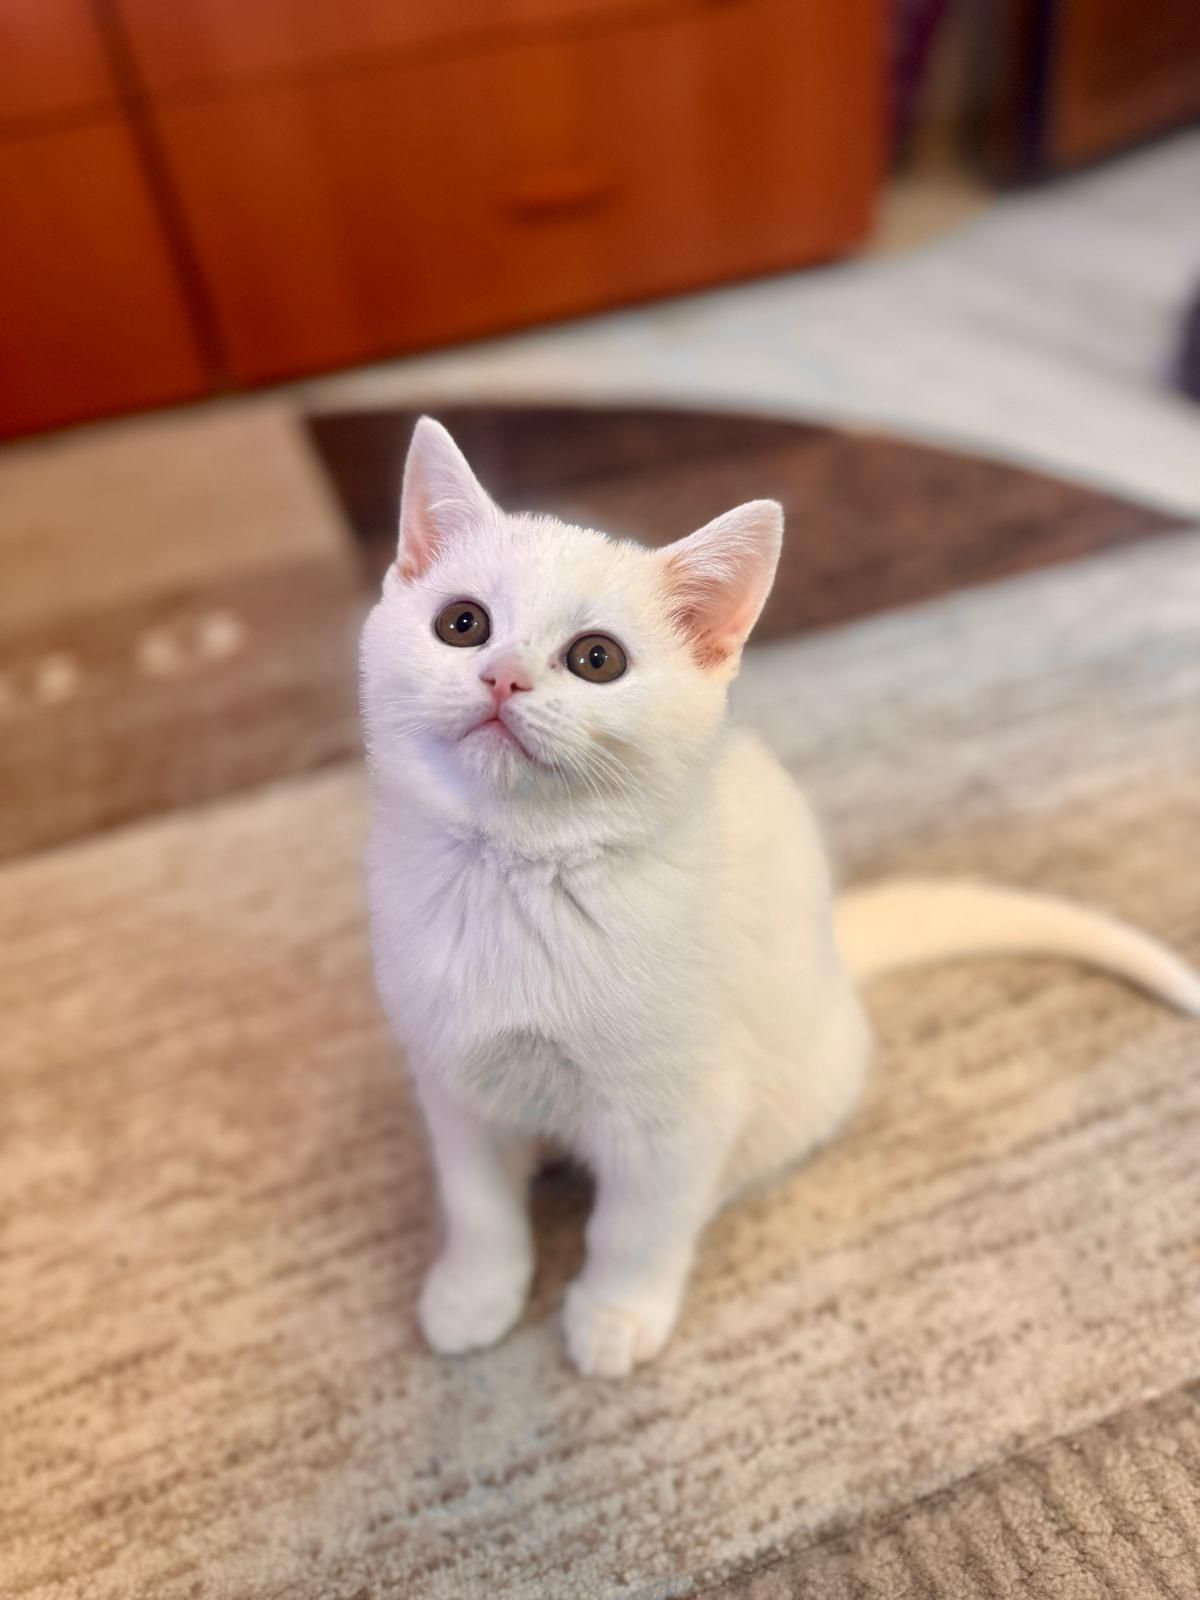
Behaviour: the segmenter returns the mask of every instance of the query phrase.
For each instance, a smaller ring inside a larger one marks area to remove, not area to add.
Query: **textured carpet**
[[[582,1195],[559,1179],[538,1192],[541,1271],[530,1314],[498,1350],[450,1363],[423,1351],[412,1306],[433,1230],[422,1143],[369,987],[357,882],[364,799],[357,769],[345,766],[10,863],[0,873],[3,1086],[0,1479],[0,1592],[49,1600],[234,1600],[678,1595],[1189,1596],[1199,1592],[1196,1387],[1200,1374],[1200,1036],[1190,1024],[1111,982],[1051,963],[988,962],[882,982],[872,996],[882,1049],[868,1102],[842,1140],[791,1180],[713,1226],[678,1335],[664,1361],[621,1385],[585,1384],[565,1364],[552,1308],[578,1256]],[[805,640],[778,640],[751,653],[738,703],[811,787],[848,870],[967,867],[1084,896],[1137,919],[1200,959],[1200,900],[1194,867],[1200,808],[1200,534],[1155,540]]]
[[[328,763],[357,748],[354,672],[356,623],[365,607],[358,568],[332,497],[296,419],[279,403],[259,401],[128,423],[7,448],[0,463],[0,858]]]
[[[895,1516],[871,1520],[846,1536],[832,1536],[790,1560],[774,1561],[714,1592],[731,1600],[977,1600],[1017,1597],[1035,1600],[1109,1600],[1118,1595],[1178,1600],[1196,1593],[1200,1577],[1200,1385],[1194,1385],[1017,1456]]]

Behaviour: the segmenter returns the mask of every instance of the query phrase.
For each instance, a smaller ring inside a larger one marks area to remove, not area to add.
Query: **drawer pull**
[[[517,180],[509,189],[502,202],[504,211],[519,220],[532,222],[549,221],[602,208],[614,199],[620,187],[616,174],[610,169],[592,163],[576,163],[545,169]]]

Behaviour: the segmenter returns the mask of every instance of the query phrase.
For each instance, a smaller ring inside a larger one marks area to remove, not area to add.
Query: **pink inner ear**
[[[432,500],[437,488],[430,481],[432,475],[428,463],[418,458],[410,460],[406,473],[401,513],[401,536],[395,560],[396,569],[402,580],[410,581],[420,576],[434,561],[444,540],[443,530],[439,528]]]
[[[437,547],[426,528],[413,524],[414,519],[406,525],[404,539],[395,557],[395,569],[402,580],[411,581],[425,571],[432,561]]]
[[[733,658],[740,646],[742,634],[738,624],[743,607],[733,604],[725,582],[714,576],[708,577],[697,571],[695,559],[677,554],[666,563],[666,583],[674,601],[672,612],[674,622],[687,637],[698,666],[705,670],[717,667]]]
[[[718,518],[665,552],[663,576],[675,623],[688,640],[698,665],[705,670],[735,662],[768,594],[779,555],[782,532],[782,509],[773,501],[749,502]]]
[[[494,513],[494,506],[446,429],[427,417],[421,417],[415,427],[406,462],[401,501],[399,546],[395,560],[395,571],[405,582],[420,576],[434,562],[445,544],[463,527]]]

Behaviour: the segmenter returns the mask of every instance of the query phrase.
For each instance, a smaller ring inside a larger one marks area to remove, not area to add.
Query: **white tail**
[[[839,944],[853,975],[860,980],[887,971],[967,956],[1008,953],[1066,957],[1116,974],[1190,1015],[1200,1016],[1200,976],[1162,943],[1116,919],[1061,899],[965,880],[898,880],[850,892],[838,899],[836,924]]]

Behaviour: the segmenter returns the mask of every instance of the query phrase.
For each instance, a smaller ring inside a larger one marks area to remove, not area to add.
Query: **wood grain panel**
[[[0,135],[11,122],[114,104],[116,92],[89,0],[0,0]]]
[[[0,259],[0,433],[34,430],[93,415],[181,399],[204,392],[208,379],[129,134],[124,124],[115,120],[0,142],[0,205],[5,237]]]
[[[1125,0],[1005,0],[970,10],[974,79],[971,136],[988,170],[1001,182],[1026,181],[1091,161],[1200,114],[1200,7],[1195,0],[1142,0],[1136,7]]]
[[[258,0],[252,5],[235,0],[117,0],[145,80],[155,94],[169,96],[183,88],[227,83],[250,77],[327,69],[350,58],[388,55],[447,45],[501,40],[552,26],[630,21],[642,16],[705,7],[717,0],[452,0],[362,0],[349,5],[342,0]]]
[[[1060,0],[1053,49],[1054,60],[1047,133],[1048,155],[1057,166],[1079,163],[1200,112],[1200,4],[1195,0],[1145,0],[1133,7],[1124,0]],[[1200,209],[1200,193],[1193,201]]]
[[[811,260],[851,247],[867,229],[880,152],[879,35],[874,0],[852,0],[844,6],[795,7],[789,0],[760,0],[575,42],[563,39],[444,61],[274,88],[227,100],[161,107],[157,122],[239,378],[257,382]]]

